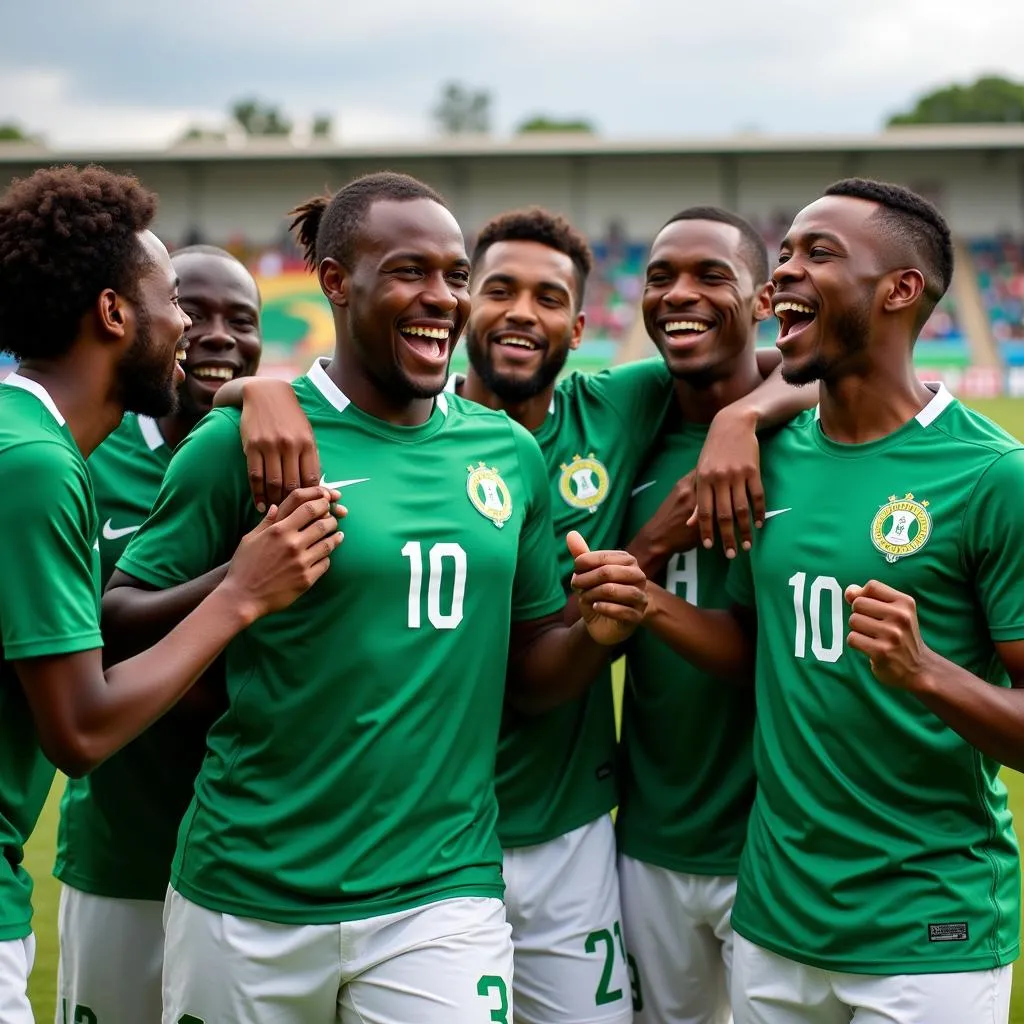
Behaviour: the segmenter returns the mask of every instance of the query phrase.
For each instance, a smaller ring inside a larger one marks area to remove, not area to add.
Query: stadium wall
[[[469,234],[494,213],[513,206],[537,202],[563,213],[590,235],[601,235],[615,222],[632,238],[648,239],[674,210],[695,203],[718,203],[758,219],[797,210],[838,177],[860,175],[898,181],[928,194],[943,208],[957,234],[972,237],[1024,231],[1024,129],[984,130],[903,131],[871,136],[795,140],[749,137],[701,143],[613,146],[597,140],[543,144],[481,143],[476,146],[431,145],[354,150],[333,146],[317,150],[261,143],[237,151],[221,145],[185,146],[164,152],[85,154],[0,145],[0,181],[27,174],[42,164],[96,159],[117,170],[131,170],[161,195],[159,230],[172,242],[182,242],[196,229],[213,240],[243,232],[254,245],[270,245],[279,240],[287,209],[323,187],[336,188],[357,175],[385,167],[417,175],[447,195]]]

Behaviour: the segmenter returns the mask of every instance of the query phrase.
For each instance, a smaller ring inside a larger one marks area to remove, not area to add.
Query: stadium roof
[[[354,144],[316,139],[304,144],[281,138],[252,138],[242,141],[198,140],[161,149],[116,150],[102,149],[52,149],[33,143],[0,143],[0,164],[28,164],[97,161],[151,163],[215,161],[359,159],[475,157],[560,156],[781,154],[832,151],[849,152],[987,150],[1024,150],[1024,125],[974,125],[966,126],[907,126],[869,134],[762,135],[758,133],[667,139],[608,139],[584,133],[529,133],[508,138],[464,135],[423,140]]]

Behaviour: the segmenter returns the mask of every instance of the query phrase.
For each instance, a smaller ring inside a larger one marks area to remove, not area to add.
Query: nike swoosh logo
[[[339,490],[345,487],[363,482],[367,482],[372,478],[362,478],[327,482],[322,475],[320,482],[320,486],[335,490]]]
[[[764,519],[766,520],[789,511],[793,510],[792,507],[789,507],[780,509],[768,511],[765,512]]]
[[[116,528],[112,527],[110,518],[103,524],[102,531],[103,539],[110,541],[116,540],[131,535],[140,528],[141,524],[120,528]]]
[[[652,480],[634,488],[631,492],[631,496],[635,496],[653,485],[658,481]]]

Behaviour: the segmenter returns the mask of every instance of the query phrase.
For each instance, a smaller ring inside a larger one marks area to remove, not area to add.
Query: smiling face
[[[814,202],[798,214],[780,248],[779,265],[772,277],[776,288],[772,306],[781,326],[777,345],[783,357],[782,372],[788,383],[802,384],[820,380],[830,382],[860,367],[869,344],[880,283],[886,271],[880,259],[879,245],[883,238],[870,222],[879,207],[866,200],[844,196],[828,196]]]
[[[145,256],[144,268],[137,281],[136,292],[130,303],[134,313],[130,343],[117,368],[118,401],[127,410],[150,416],[163,416],[177,408],[177,387],[184,378],[180,364],[184,356],[185,334],[191,326],[188,317],[179,307],[177,276],[163,243],[150,231],[138,234],[138,242]]]
[[[738,227],[717,221],[684,219],[669,223],[656,237],[650,253],[642,302],[642,311],[647,332],[663,356],[672,376],[703,386],[731,375],[738,359],[752,345],[755,322],[768,316],[767,289],[763,282],[756,282],[744,253],[744,238]]]
[[[504,240],[489,246],[474,272],[472,312],[467,329],[467,352],[473,368],[490,391],[506,402],[521,402],[540,394],[552,384],[564,366],[570,351],[579,346],[585,318],[577,309],[578,283],[575,265],[568,254],[537,241]]]
[[[469,264],[460,227],[446,207],[428,198],[404,201],[380,200],[372,205],[359,225],[350,268],[342,268],[334,259],[325,259],[320,266],[321,285],[331,302],[345,310],[348,340],[362,375],[393,404],[436,396],[445,386],[452,351],[470,313]]]
[[[211,410],[216,393],[229,379],[256,374],[261,353],[259,294],[254,280],[244,266],[232,259],[210,253],[186,252],[174,257],[172,262],[179,279],[179,303],[192,322],[187,334],[188,346],[184,363],[185,380],[181,388],[181,411],[192,418],[200,418]]]

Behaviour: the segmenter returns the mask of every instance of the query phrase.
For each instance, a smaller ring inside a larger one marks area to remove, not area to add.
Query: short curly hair
[[[487,250],[494,244],[504,241],[532,241],[547,246],[568,256],[574,265],[577,288],[577,308],[582,306],[587,279],[593,265],[593,256],[586,239],[564,218],[540,207],[536,206],[500,214],[486,223],[477,236],[472,258],[474,267],[479,264]]]
[[[104,289],[110,288],[132,299],[138,276],[148,260],[136,236],[150,226],[156,211],[157,198],[134,177],[116,174],[100,166],[63,166],[38,170],[25,179],[16,179],[0,198],[0,349],[20,359],[60,357],[73,345],[81,320]]]
[[[334,258],[345,268],[351,269],[355,251],[356,232],[371,206],[378,201],[409,201],[426,198],[448,209],[445,199],[430,186],[409,175],[383,170],[357,178],[334,193],[315,196],[291,210],[289,215],[293,218],[288,228],[294,232],[308,269],[315,272],[322,259]]]

